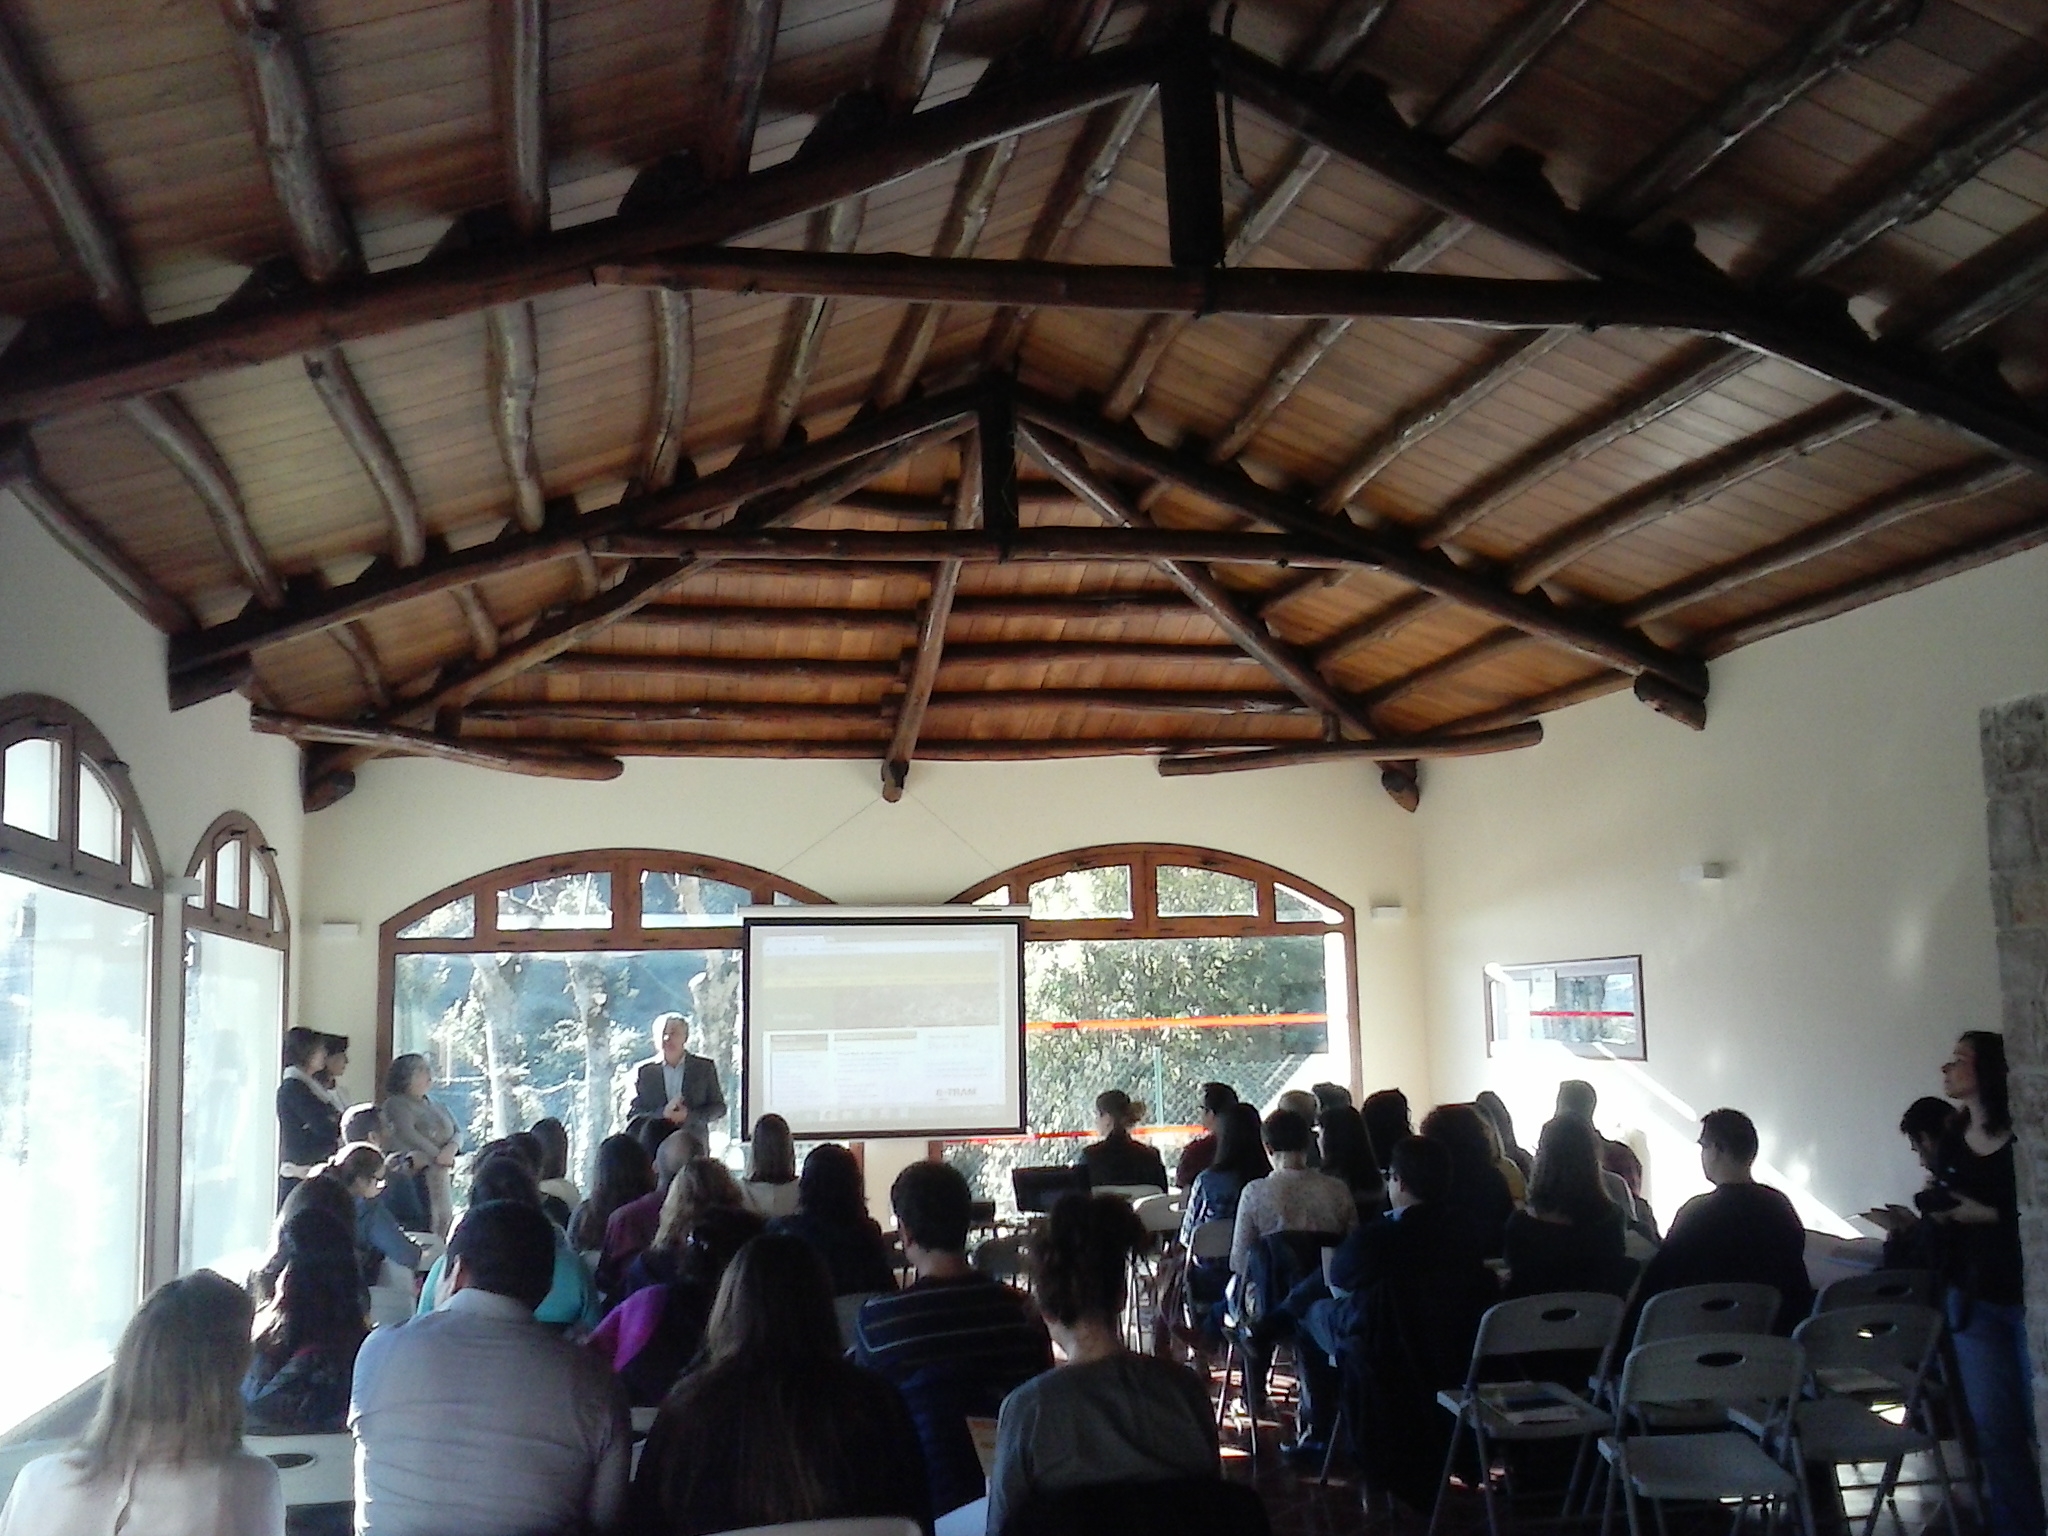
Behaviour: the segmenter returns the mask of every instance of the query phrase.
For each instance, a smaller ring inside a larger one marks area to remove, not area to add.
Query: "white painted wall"
[[[1414,901],[1418,888],[1414,823],[1387,800],[1367,766],[1323,765],[1268,774],[1161,779],[1147,760],[1121,759],[1024,764],[919,764],[901,803],[883,802],[872,763],[640,759],[608,785],[528,779],[421,761],[371,763],[350,798],[308,819],[307,921],[358,921],[359,939],[316,941],[307,948],[307,1017],[315,1027],[361,1036],[373,1027],[377,993],[376,929],[391,915],[443,886],[483,870],[552,852],[613,846],[656,846],[735,860],[771,870],[845,904],[941,902],[1002,868],[1064,850],[1111,842],[1168,841],[1209,845],[1270,862],[1334,892],[1359,910],[1361,1076],[1370,1085],[1401,1084],[1414,1094],[1425,1086],[1417,932],[1410,923],[1370,923],[1364,914],[1371,902]],[[879,1185],[888,1154],[872,1150],[870,1176]]]
[[[105,734],[129,768],[167,876],[181,876],[205,828],[224,811],[240,811],[254,818],[275,849],[289,910],[298,917],[303,869],[298,754],[289,743],[249,731],[246,701],[230,696],[173,714],[166,699],[163,638],[47,536],[10,496],[0,495],[0,696],[29,691],[57,697],[82,712]],[[180,1069],[181,931],[174,921],[161,927],[158,1071],[173,1075]],[[159,1212],[174,1211],[177,1185],[172,1123],[160,1123],[155,1195]],[[159,1223],[157,1263],[175,1262],[175,1225]]]
[[[1640,1128],[1648,1135],[1654,1203],[1662,1217],[1703,1186],[1692,1146],[1696,1113],[1729,1104],[1755,1117],[1775,1179],[1806,1204],[1809,1225],[1905,1195],[1918,1179],[1895,1125],[1910,1099],[1939,1091],[1937,1067],[1960,1029],[2000,1027],[1977,731],[1979,707],[2048,689],[2048,553],[2036,552],[1751,648],[1714,664],[1709,726],[1702,735],[1683,731],[1621,694],[1548,717],[1543,746],[1508,756],[1432,766],[1420,815],[1431,1084],[1437,1097],[1463,1099],[1489,1085],[1504,1095],[1531,1147],[1560,1077],[1586,1075],[1601,1089],[1603,1129]],[[1550,1059],[1488,1060],[1484,1047],[1483,965],[1641,953],[1649,1058],[1642,1066]],[[1725,884],[1682,884],[1682,865],[1726,860]]]

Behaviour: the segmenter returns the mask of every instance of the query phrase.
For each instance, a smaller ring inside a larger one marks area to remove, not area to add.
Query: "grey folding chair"
[[[1790,1411],[1805,1376],[1804,1352],[1797,1342],[1762,1333],[1707,1334],[1642,1344],[1629,1353],[1618,1384],[1615,1414],[1617,1429],[1599,1441],[1600,1453],[1611,1469],[1602,1517],[1602,1536],[1610,1532],[1617,1492],[1625,1499],[1630,1536],[1644,1536],[1641,1504],[1651,1503],[1660,1535],[1665,1531],[1663,1504],[1671,1500],[1768,1504],[1767,1536],[1774,1536],[1779,1512],[1788,1500],[1796,1507],[1805,1536],[1815,1536]],[[1716,1411],[1720,1426],[1675,1433],[1654,1431],[1655,1411],[1672,1405]],[[1753,1434],[1729,1423],[1729,1411],[1739,1408],[1761,1432]]]
[[[1614,1417],[1561,1384],[1546,1381],[1480,1382],[1482,1369],[1504,1358],[1575,1351],[1609,1350],[1623,1319],[1623,1299],[1603,1292],[1564,1292],[1499,1302],[1482,1316],[1465,1384],[1437,1393],[1437,1403],[1455,1416],[1452,1437],[1427,1532],[1434,1536],[1462,1439],[1468,1431],[1474,1440],[1479,1466],[1479,1483],[1490,1536],[1500,1536],[1501,1525],[1490,1464],[1497,1442],[1591,1438],[1614,1428]]]
[[[1865,1273],[1846,1276],[1829,1283],[1816,1297],[1815,1314],[1842,1308],[1882,1304],[1907,1303],[1932,1307],[1938,1301],[1934,1272],[1923,1269],[1880,1269]]]
[[[1603,1361],[1591,1386],[1593,1402],[1610,1410],[1614,1407],[1621,1357],[1644,1344],[1711,1333],[1745,1334],[1770,1332],[1782,1299],[1776,1288],[1762,1284],[1733,1282],[1682,1287],[1656,1294],[1642,1306],[1633,1335],[1625,1344],[1618,1338]],[[1656,1414],[1660,1427],[1679,1428],[1695,1422],[1719,1422],[1710,1411],[1704,1420],[1680,1407],[1669,1407]]]

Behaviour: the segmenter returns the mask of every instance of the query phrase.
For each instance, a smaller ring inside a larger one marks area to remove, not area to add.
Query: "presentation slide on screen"
[[[752,922],[747,925],[745,1100],[750,1118],[770,1111],[782,1115],[800,1138],[940,1132],[988,1132],[1021,1129],[1021,928],[1016,921],[957,920]]]

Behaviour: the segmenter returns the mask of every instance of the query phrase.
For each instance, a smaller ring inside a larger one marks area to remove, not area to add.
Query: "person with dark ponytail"
[[[1089,1188],[1123,1188],[1154,1187],[1163,1193],[1169,1187],[1163,1158],[1157,1149],[1136,1140],[1131,1131],[1145,1116],[1146,1106],[1116,1088],[1099,1093],[1095,1101],[1097,1131],[1101,1139],[1084,1147],[1075,1167],[1083,1172]]]
[[[1113,1195],[1063,1197],[1031,1242],[1029,1264],[1035,1300],[1066,1363],[1013,1390],[1001,1407],[986,1531],[1001,1536],[1005,1522],[1033,1496],[1104,1484],[1221,1476],[1213,1409],[1201,1381],[1184,1367],[1128,1349],[1119,1323],[1125,1302],[1130,1254],[1145,1238],[1143,1227],[1126,1202]]]
[[[1989,1536],[2040,1536],[2044,1528],[2043,1495],[2036,1461],[2032,1376],[2027,1338],[2018,1219],[2014,1138],[2009,1109],[2009,1069],[2002,1034],[1971,1030],[1962,1035],[1942,1070],[1943,1094],[1960,1108],[1937,1154],[1933,1184],[1916,1198],[1924,1213],[1943,1226],[1945,1301],[1966,1401],[1976,1428],[1988,1489],[1985,1523]]]

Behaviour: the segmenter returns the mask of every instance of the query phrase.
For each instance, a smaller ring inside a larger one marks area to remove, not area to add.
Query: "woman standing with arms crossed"
[[[410,1052],[393,1059],[384,1082],[386,1096],[381,1106],[388,1149],[409,1154],[413,1168],[424,1176],[432,1230],[437,1237],[446,1238],[453,1218],[450,1175],[459,1147],[458,1131],[451,1113],[426,1096],[434,1078],[425,1056]]]

